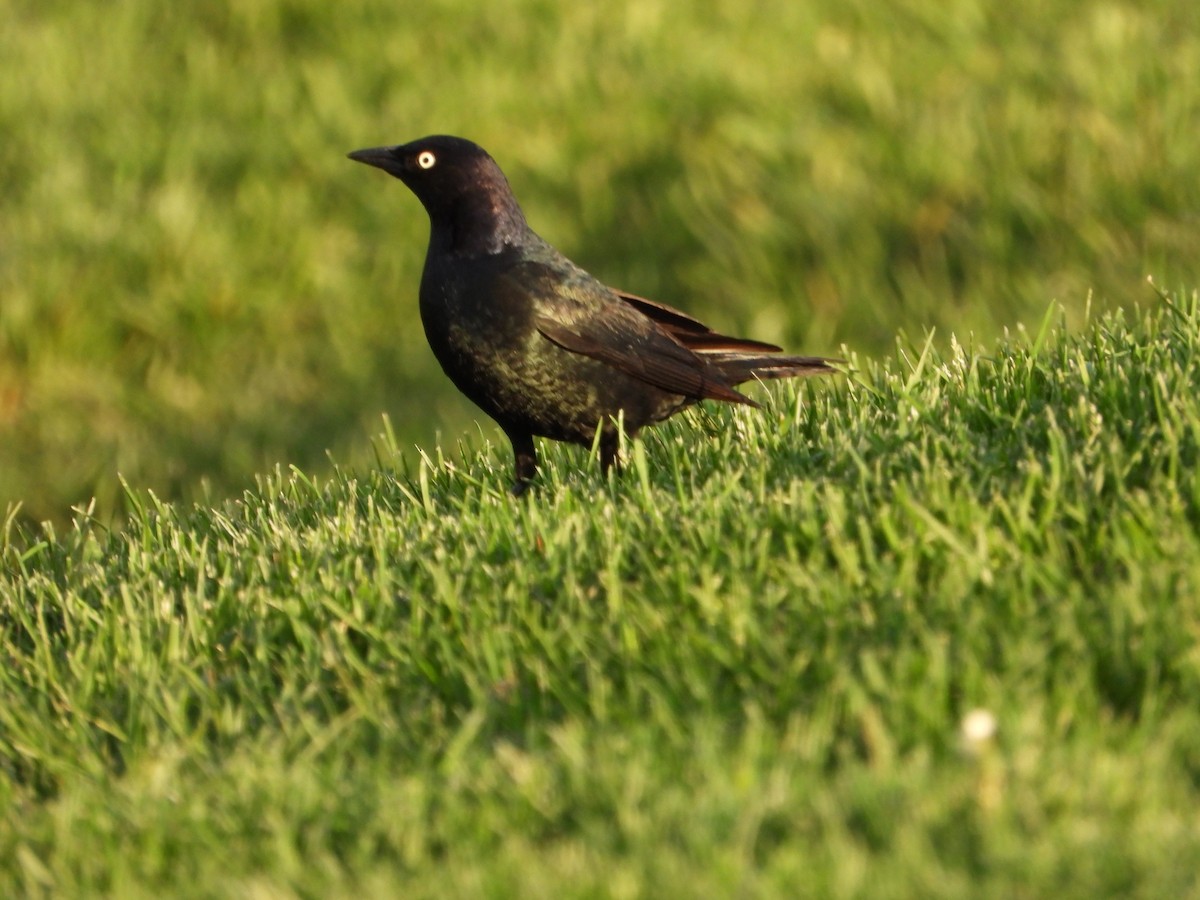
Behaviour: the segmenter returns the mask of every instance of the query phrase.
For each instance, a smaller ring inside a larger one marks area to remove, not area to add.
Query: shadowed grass
[[[83,2],[10,2],[1,42],[7,76],[0,85],[0,176],[6,191],[0,226],[0,502],[23,501],[26,519],[63,521],[94,495],[105,522],[123,504],[117,473],[170,499],[234,496],[277,462],[327,474],[326,451],[347,464],[364,464],[380,411],[389,412],[404,446],[467,432],[476,414],[441,377],[416,323],[415,297],[427,227],[420,207],[401,186],[346,162],[347,150],[442,131],[474,137],[497,156],[539,232],[609,282],[690,310],[716,325],[820,355],[842,344],[877,355],[900,329],[993,337],[1059,299],[1076,326],[1089,289],[1099,305],[1145,303],[1144,275],[1172,284],[1195,284],[1200,248],[1195,122],[1200,118],[1200,29],[1195,5],[1169,0],[1142,2],[973,3],[700,2],[681,8],[650,0],[583,7],[524,0],[480,5],[365,3],[350,9],[304,0],[254,0],[177,8],[136,0],[114,9]]]

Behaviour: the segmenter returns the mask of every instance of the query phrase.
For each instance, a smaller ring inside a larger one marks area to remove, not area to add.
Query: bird
[[[403,144],[355,150],[348,158],[378,168],[403,182],[424,206],[430,220],[430,236],[419,288],[419,312],[428,343],[446,375],[461,392],[499,425],[513,447],[515,479],[510,492],[519,497],[533,484],[539,466],[534,437],[591,447],[598,443],[602,473],[619,466],[619,427],[631,438],[639,431],[707,398],[755,407],[760,405],[735,388],[744,381],[832,373],[837,359],[786,355],[774,344],[720,334],[681,310],[604,284],[558,251],[532,230],[499,164],[477,143],[460,137],[436,134]]]

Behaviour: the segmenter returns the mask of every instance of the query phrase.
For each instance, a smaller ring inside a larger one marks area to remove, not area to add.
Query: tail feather
[[[679,344],[696,354],[718,372],[726,383],[722,386],[709,385],[701,392],[701,396],[755,405],[754,401],[733,390],[732,386],[756,379],[773,379],[833,373],[837,371],[832,365],[844,360],[831,358],[773,355],[781,352],[781,347],[766,342],[720,334],[689,315],[673,307],[635,295],[617,291],[620,298],[649,319]]]
[[[842,361],[828,358],[793,356],[768,356],[730,352],[714,353],[702,353],[703,357],[715,366],[730,383],[735,385],[755,379],[774,379],[829,374],[838,371],[830,364]]]

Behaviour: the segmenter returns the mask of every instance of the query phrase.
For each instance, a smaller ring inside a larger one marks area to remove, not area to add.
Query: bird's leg
[[[615,466],[617,473],[621,472],[621,464],[619,456],[619,431],[617,425],[608,422],[602,433],[600,441],[600,461],[602,473],[607,474],[609,470]]]
[[[537,457],[532,435],[527,433],[507,433],[512,444],[515,458],[515,482],[511,489],[512,495],[518,497],[524,494],[530,487],[537,471]]]

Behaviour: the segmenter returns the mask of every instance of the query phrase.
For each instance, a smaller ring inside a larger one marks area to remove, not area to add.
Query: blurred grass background
[[[327,452],[341,463],[369,465],[371,439],[388,411],[403,445],[474,437],[475,410],[442,378],[421,333],[415,299],[427,233],[424,211],[400,184],[345,160],[347,150],[447,131],[475,139],[499,160],[538,232],[606,281],[684,307],[713,323],[806,352],[880,351],[900,329],[990,337],[1006,326],[1037,320],[1055,298],[1077,319],[1085,305],[1130,305],[1151,300],[1146,274],[1171,287],[1200,282],[1200,11],[1192,1],[990,3],[967,0],[696,2],[637,0],[579,7],[534,0],[481,4],[248,0],[169,6],[138,0],[114,4],[7,0],[0,30],[0,180],[0,506],[20,500],[25,517],[60,519],[95,495],[102,516],[119,510],[117,474],[172,499],[235,493],[277,461],[319,472]]]

